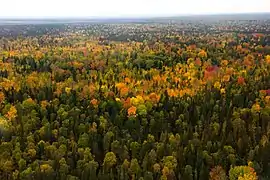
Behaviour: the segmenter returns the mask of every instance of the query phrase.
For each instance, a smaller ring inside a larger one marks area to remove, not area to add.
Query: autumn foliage
[[[231,23],[209,23],[205,26],[197,22],[169,23],[147,23],[91,24],[25,25],[0,28],[0,62],[0,180],[12,179],[89,180],[111,180],[115,179],[124,180],[135,179],[144,180],[194,180],[241,180],[270,179],[270,142],[270,58],[269,33],[252,33],[267,28],[268,24],[248,21]]]

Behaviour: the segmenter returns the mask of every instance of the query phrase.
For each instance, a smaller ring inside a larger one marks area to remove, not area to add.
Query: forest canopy
[[[109,180],[113,179],[126,180],[130,179],[151,180],[181,180],[250,180],[270,178],[270,70],[270,21],[262,21],[186,22],[170,23],[73,24],[41,25],[0,25],[0,179],[37,180],[41,179],[70,180]]]

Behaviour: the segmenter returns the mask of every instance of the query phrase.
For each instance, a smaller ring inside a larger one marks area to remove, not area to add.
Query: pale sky
[[[203,14],[232,13],[261,12],[270,12],[270,0],[1,0],[0,17],[120,17],[163,16],[180,15]]]

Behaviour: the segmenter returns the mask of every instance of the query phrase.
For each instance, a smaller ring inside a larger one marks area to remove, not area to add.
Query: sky
[[[145,17],[166,16],[183,15],[206,14],[242,13],[255,12],[270,12],[270,0],[1,0],[0,17],[25,17],[29,18],[56,17]]]

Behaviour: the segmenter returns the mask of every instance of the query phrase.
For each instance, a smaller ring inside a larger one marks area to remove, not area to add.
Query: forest
[[[270,24],[270,20],[246,21],[187,21],[119,23],[84,23],[0,25],[0,180],[6,180],[225,180],[270,180]]]

